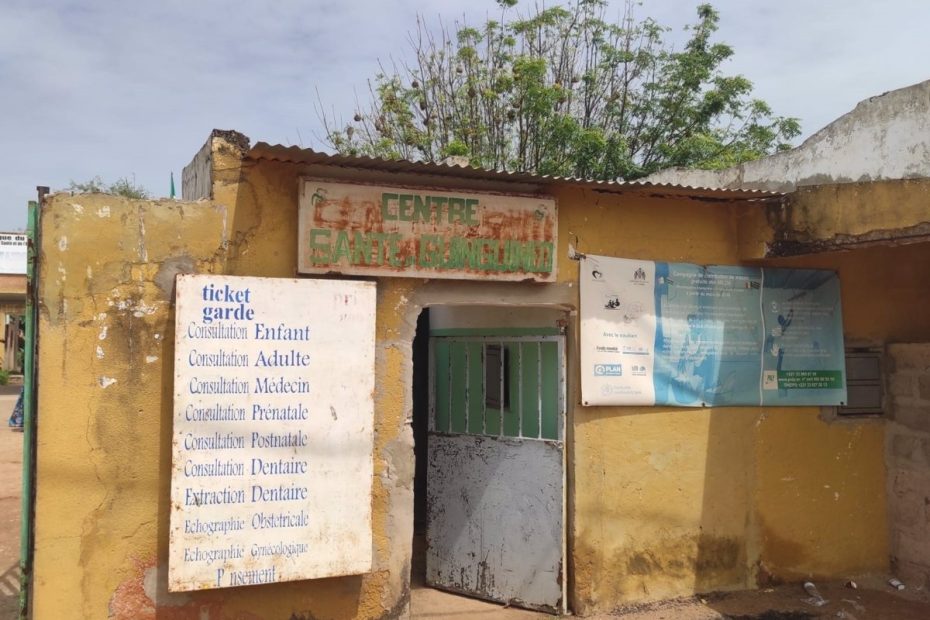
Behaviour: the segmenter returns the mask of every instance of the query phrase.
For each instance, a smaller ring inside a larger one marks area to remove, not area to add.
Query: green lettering
[[[311,229],[309,241],[310,257],[312,265],[322,265],[331,263],[331,250],[330,241],[331,231],[328,229]],[[318,236],[326,239],[324,241],[317,241]]]
[[[419,245],[419,266],[426,268],[435,268],[441,266],[442,256],[439,248],[439,244],[441,237],[437,235],[424,235],[420,238]]]
[[[430,213],[430,197],[414,196],[413,215],[412,221],[417,222],[426,222],[430,221],[431,214]]]
[[[351,262],[354,265],[366,265],[370,263],[371,247],[370,240],[359,231],[355,231],[353,235],[352,253]]]
[[[463,268],[466,259],[467,245],[464,239],[460,237],[453,237],[449,243],[448,258],[443,262],[442,269],[459,269]]]
[[[490,270],[497,271],[501,271],[501,266],[499,260],[500,247],[499,246],[499,241],[495,239],[488,240],[485,240],[485,267]]]
[[[348,232],[344,230],[340,230],[337,235],[332,258],[332,263],[339,263],[343,258],[350,259],[351,248],[349,243]]]
[[[448,223],[460,222],[464,219],[464,199],[460,198],[449,198],[448,201],[449,206],[448,211]]]
[[[384,241],[386,237],[386,234],[373,232],[369,234],[369,239],[371,240],[373,253],[371,264],[376,266],[384,264],[384,252],[385,248]]]
[[[554,247],[552,242],[543,242],[540,243],[543,253],[541,264],[539,271],[541,272],[550,273],[553,267]]]
[[[481,240],[475,239],[465,239],[468,248],[466,257],[467,259],[467,266],[475,269],[479,269],[483,266],[481,264],[482,253],[481,251],[482,247]]]
[[[535,272],[536,256],[536,244],[537,243],[530,241],[523,244],[521,255],[521,266],[523,271],[528,272]]]
[[[391,213],[389,203],[398,199],[398,195],[393,193],[383,193],[382,196],[381,215],[383,220],[396,220],[397,218],[396,214]]]
[[[411,221],[411,209],[414,196],[407,194],[403,194],[398,197],[399,207],[399,219],[403,221]]]
[[[446,209],[448,199],[444,197],[431,197],[431,201],[434,209],[435,209],[435,220],[430,220],[438,224],[442,221],[443,210]]]
[[[464,203],[465,221],[469,226],[477,226],[479,223],[475,216],[476,209],[479,204],[479,199],[466,199]]]
[[[503,264],[503,268],[505,271],[512,272],[519,271],[522,251],[522,245],[520,242],[513,240],[506,240]]]

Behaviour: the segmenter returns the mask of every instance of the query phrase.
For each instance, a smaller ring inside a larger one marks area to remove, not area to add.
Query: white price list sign
[[[371,568],[371,502],[376,284],[369,282],[197,275],[182,275],[177,278],[173,445],[168,589],[178,591],[232,587],[365,573]]]

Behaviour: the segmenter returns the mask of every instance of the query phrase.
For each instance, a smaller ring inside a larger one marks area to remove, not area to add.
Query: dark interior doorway
[[[414,441],[415,469],[414,484],[414,533],[411,581],[413,585],[421,586],[425,584],[425,566],[427,513],[427,470],[428,462],[427,441],[429,410],[429,339],[430,333],[429,308],[422,311],[418,318],[416,332],[412,347],[413,365],[413,378],[412,382],[413,400],[412,426]]]

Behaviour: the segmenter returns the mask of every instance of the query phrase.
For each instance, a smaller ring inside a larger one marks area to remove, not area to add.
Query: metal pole
[[[32,572],[33,517],[36,434],[36,390],[35,373],[37,286],[38,227],[39,203],[31,200],[28,207],[28,220],[27,287],[25,309],[25,340],[23,382],[23,398],[24,414],[22,496],[20,543],[20,566],[21,574],[20,585],[19,616],[21,620],[28,619]],[[40,201],[48,190],[38,187]]]

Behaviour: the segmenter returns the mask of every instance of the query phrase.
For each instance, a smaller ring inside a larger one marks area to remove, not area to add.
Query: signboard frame
[[[835,271],[744,266],[696,265],[589,255],[582,259],[580,271],[581,339],[580,351],[582,402],[585,406],[665,405],[687,407],[718,406],[839,406],[846,403],[845,355],[839,278]]]
[[[376,277],[403,277],[441,279],[470,279],[492,281],[528,281],[544,283],[557,281],[558,253],[558,203],[554,196],[541,193],[521,193],[441,187],[435,184],[381,183],[311,176],[301,176],[298,181],[298,272],[308,274],[336,274]],[[416,198],[450,198],[477,201],[476,205],[461,204],[451,213],[445,205],[427,207],[440,218],[443,213],[450,219],[457,215],[457,221],[449,227],[418,223],[423,206]],[[380,191],[381,198],[316,206],[327,197],[318,188],[372,193]],[[488,213],[480,201],[484,198],[511,206],[511,210]],[[361,239],[373,245],[368,254],[372,259],[366,262],[356,250]],[[386,206],[393,223],[385,223],[382,201],[385,193],[396,195]],[[318,215],[322,208],[338,212],[343,221]],[[538,220],[545,230],[521,236],[513,231],[533,232],[532,220]],[[483,226],[498,234],[481,237],[479,229]],[[399,199],[407,196],[414,199],[401,206]],[[366,235],[383,235],[374,239]],[[314,231],[330,231],[328,235]]]
[[[372,561],[371,496],[373,470],[376,283],[363,281],[273,278],[200,274],[177,276],[171,496],[168,577],[169,591],[189,591],[369,573]]]

